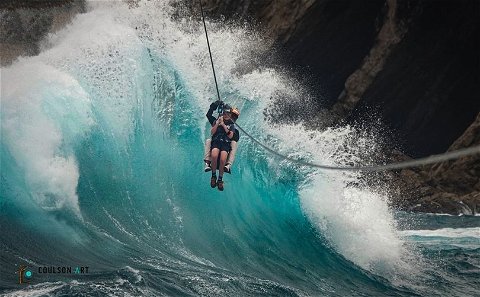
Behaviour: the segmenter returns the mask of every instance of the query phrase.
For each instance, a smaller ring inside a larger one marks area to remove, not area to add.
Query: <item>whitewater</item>
[[[121,2],[93,1],[88,3],[88,11],[75,17],[66,27],[44,38],[39,56],[22,57],[1,71],[0,294],[7,296],[93,296],[386,296],[475,296],[480,286],[480,217],[453,217],[400,213],[390,209],[388,192],[384,185],[367,182],[361,172],[322,171],[303,167],[273,157],[242,135],[232,175],[226,175],[224,193],[210,188],[208,175],[203,172],[203,145],[210,131],[205,114],[216,95],[203,28],[199,18],[183,16],[178,7],[158,1],[143,1],[131,6]],[[280,94],[301,104],[309,95],[300,81],[285,71],[250,61],[265,51],[265,42],[256,31],[244,25],[207,21],[220,92],[226,102],[240,108],[239,124],[256,138],[288,156],[327,165],[359,165],[374,161],[381,150],[381,137],[349,126],[311,130],[301,122],[279,124],[269,120],[267,111],[273,109]],[[89,266],[89,273],[84,275],[40,274],[36,267]],[[27,284],[18,284],[17,270],[21,264],[30,267],[34,274]]]

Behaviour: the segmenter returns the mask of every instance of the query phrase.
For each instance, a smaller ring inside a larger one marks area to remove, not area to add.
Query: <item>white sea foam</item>
[[[37,58],[23,60],[6,69],[2,69],[2,142],[5,143],[16,162],[25,172],[25,179],[33,197],[40,206],[47,209],[71,208],[79,214],[78,200],[76,190],[79,174],[73,150],[75,142],[83,136],[92,124],[90,105],[90,98],[74,78],[68,74],[45,64]]]
[[[411,271],[412,267],[409,261],[411,252],[407,249],[402,238],[397,232],[393,215],[388,206],[388,199],[386,195],[362,185],[362,175],[357,172],[316,171],[308,175],[307,181],[300,189],[302,207],[312,222],[321,232],[335,250],[354,263],[374,273],[385,275]],[[286,153],[299,151],[314,162],[327,165],[341,165],[351,163],[360,163],[365,152],[375,153],[377,146],[373,139],[369,139],[351,127],[328,129],[322,132],[305,132],[302,126],[281,126],[271,131],[281,140],[278,148]]]
[[[125,3],[116,3],[113,8],[115,12],[107,9],[95,9],[88,13],[76,16],[71,24],[53,34],[43,41],[42,52],[38,56],[21,58],[11,66],[2,69],[2,139],[18,165],[25,171],[25,179],[31,195],[36,203],[45,210],[71,209],[80,216],[80,212],[76,190],[79,176],[79,172],[74,150],[95,123],[100,123],[102,129],[120,143],[128,140],[136,125],[132,125],[133,114],[143,112],[145,94],[142,90],[150,90],[151,85],[147,78],[151,70],[149,62],[144,60],[144,48],[133,28],[121,24],[119,20],[128,8]],[[93,116],[95,109],[97,117]]]
[[[238,69],[247,69],[249,52],[263,50],[264,44],[258,35],[244,28],[213,23],[207,20],[207,24],[221,95],[241,108],[242,114],[240,121],[241,125],[265,142],[276,145],[276,149],[295,157],[309,158],[319,163],[332,165],[337,164],[360,163],[370,154],[375,154],[378,148],[375,140],[362,132],[349,127],[328,129],[322,132],[307,132],[302,125],[272,125],[264,120],[263,110],[272,104],[272,99],[276,93],[287,94],[300,102],[304,93],[300,84],[286,74],[265,67],[243,72]],[[314,172],[302,167],[301,171],[312,177],[300,190],[301,201],[304,211],[337,252],[356,264],[375,273],[393,272],[409,267],[408,260],[409,252],[404,245],[403,239],[396,231],[394,218],[387,205],[387,197],[364,186],[359,186],[362,178],[359,173]],[[139,7],[122,16],[122,21],[143,29],[140,38],[151,47],[154,52],[164,54],[181,76],[194,96],[198,109],[205,110],[215,97],[209,59],[202,24],[183,19],[172,21],[169,7],[159,3],[141,2]],[[198,114],[199,127],[205,126],[203,112]],[[247,101],[255,108],[245,109]],[[245,145],[252,145],[245,137]],[[274,162],[270,162],[272,167],[279,166]],[[282,162],[281,166],[292,166]],[[267,131],[260,135],[259,131]]]
[[[204,111],[215,96],[202,24],[182,19],[174,21],[170,18],[170,8],[162,2],[154,1],[140,2],[137,8],[128,9],[125,4],[92,1],[90,13],[78,16],[69,27],[50,36],[44,47],[45,52],[37,58],[58,69],[68,69],[77,74],[91,88],[89,92],[96,98],[92,105],[101,112],[112,134],[126,140],[133,127],[131,114],[141,108],[145,94],[141,92],[150,88],[147,77],[151,75],[145,53],[144,45],[148,46],[155,55],[163,55],[184,80],[195,100],[194,105]],[[328,129],[322,132],[307,132],[302,125],[272,125],[264,120],[263,111],[271,102],[273,95],[279,92],[292,95],[301,102],[302,91],[297,82],[284,74],[269,68],[264,68],[243,72],[239,70],[248,58],[248,52],[262,47],[261,39],[255,34],[241,27],[226,27],[207,22],[221,94],[241,108],[242,112],[240,122],[249,132],[272,145],[280,151],[295,157],[307,158],[326,165],[356,163],[362,162],[366,154],[375,154],[377,147],[375,140],[350,127]],[[409,267],[408,260],[409,251],[405,248],[403,240],[396,231],[394,219],[387,205],[387,197],[363,185],[360,173],[320,172],[302,168],[301,171],[309,177],[299,190],[302,207],[314,226],[323,234],[333,248],[347,259],[367,270],[380,274],[397,271]],[[48,178],[55,176],[68,176],[66,191],[74,198],[79,173],[72,156],[57,160],[55,153],[61,142],[62,134],[52,121],[42,114],[37,107],[33,113],[46,128],[51,137],[45,159],[58,163],[53,169],[60,167],[66,170],[48,173]],[[200,112],[196,115],[200,128],[205,126],[204,112]],[[25,149],[22,156],[29,156],[32,152]],[[274,170],[277,163],[273,161],[269,164]],[[293,166],[283,161],[280,166]],[[245,139],[244,146],[253,144]],[[19,142],[12,147],[21,146]],[[22,122],[18,120],[13,126]]]
[[[412,236],[431,237],[435,237],[458,238],[476,238],[480,240],[480,227],[473,227],[469,228],[445,228],[430,230],[405,230],[400,232],[404,236]]]
[[[256,68],[242,73],[237,70],[243,67],[249,57],[247,52],[263,50],[262,40],[259,36],[239,27],[225,27],[207,21],[215,66],[221,94],[241,108],[242,114],[240,124],[260,140],[293,157],[306,158],[326,165],[357,163],[371,160],[378,150],[378,145],[374,138],[350,127],[328,129],[322,132],[306,131],[302,125],[273,125],[265,121],[263,111],[271,105],[275,94],[282,93],[302,102],[305,93],[298,81],[281,72],[265,67]],[[297,168],[300,172],[312,177],[300,190],[301,201],[304,211],[337,252],[363,268],[379,274],[403,270],[410,271],[409,258],[410,251],[405,247],[403,239],[397,232],[393,216],[387,205],[388,197],[365,186],[359,186],[362,182],[362,176],[358,173],[324,172],[314,172],[305,168]],[[151,35],[154,39],[158,37],[160,42],[167,41],[165,47],[172,62],[185,79],[196,98],[198,107],[206,111],[208,105],[213,99],[215,95],[202,24],[181,21],[178,23],[168,23],[172,28],[166,36],[161,33]],[[283,161],[280,165],[256,146],[254,150],[271,160],[272,176],[278,166],[293,166]],[[204,126],[203,113],[199,113],[199,126]],[[190,33],[175,30],[179,27],[188,27]],[[246,137],[242,146],[254,146]]]
[[[135,112],[143,112],[145,92],[151,89],[151,83],[147,78],[152,75],[150,61],[145,61],[145,48],[132,27],[121,23],[120,19],[127,9],[125,3],[104,3],[104,5],[96,4],[97,8],[88,13],[77,15],[72,24],[57,32],[50,34],[44,45],[44,52],[38,57],[46,63],[54,67],[71,73],[86,87],[89,94],[92,98],[92,107],[100,116],[101,126],[121,144],[128,140],[135,126],[132,124]]]
[[[480,249],[480,227],[472,227],[470,228],[446,228],[431,230],[406,230],[401,232],[405,239],[412,242],[417,245],[420,245],[427,248],[437,250],[461,249],[466,250],[475,250]]]
[[[262,68],[242,74],[236,73],[236,66],[240,65],[242,56],[238,53],[255,46],[256,39],[250,38],[248,43],[243,42],[245,32],[219,28],[211,24],[207,24],[211,29],[210,33],[217,76],[220,72],[220,88],[222,92],[228,86],[235,104],[244,107],[247,100],[255,103],[255,108],[242,113],[240,124],[260,140],[293,157],[311,159],[316,162],[328,165],[358,163],[373,159],[379,147],[374,138],[350,127],[328,129],[322,132],[308,131],[301,125],[272,125],[264,120],[263,110],[272,104],[271,98],[278,92],[291,95],[301,102],[304,91],[299,87],[298,82],[282,73],[269,68]],[[317,173],[305,168],[297,168],[307,176],[313,176],[300,190],[302,207],[313,223],[325,236],[331,246],[346,258],[363,268],[379,274],[411,270],[409,259],[410,252],[405,246],[403,239],[397,232],[394,219],[387,203],[388,197],[365,186],[359,186],[362,182],[362,176],[358,173],[325,172]],[[204,85],[212,85],[209,73],[210,69],[205,49],[196,44],[205,42],[202,35],[182,35],[183,39],[193,38],[193,47],[178,47],[175,52],[182,52],[181,63],[173,56],[174,63],[189,65],[179,67],[186,70],[187,84],[193,81],[202,81],[203,86],[199,90],[199,105],[206,109],[205,94],[213,94],[213,89],[208,89]],[[272,174],[279,165],[265,154],[271,160]],[[199,57],[203,61],[196,65],[193,61]],[[245,137],[245,145],[252,145]],[[279,166],[292,166],[282,162]],[[257,148],[259,153],[265,153]],[[266,131],[260,135],[259,131]],[[192,88],[197,88],[193,83]]]
[[[49,294],[50,293],[63,287],[67,284],[65,283],[60,282],[50,283],[46,282],[41,284],[29,286],[27,288],[7,293],[2,296],[9,297],[25,297],[44,296],[48,296]]]

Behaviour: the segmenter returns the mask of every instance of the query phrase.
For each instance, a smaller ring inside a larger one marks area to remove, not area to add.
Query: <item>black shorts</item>
[[[229,152],[231,151],[231,144],[230,142],[220,141],[213,141],[211,144],[211,151],[214,148],[216,148],[220,150],[220,151],[224,151]]]

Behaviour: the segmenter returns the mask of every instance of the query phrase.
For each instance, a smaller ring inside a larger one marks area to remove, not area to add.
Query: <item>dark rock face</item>
[[[361,64],[363,59],[367,55],[374,43],[375,37],[378,32],[378,26],[385,4],[385,0],[360,0],[356,1],[342,0],[326,0],[315,2],[296,26],[290,37],[285,42],[285,60],[298,68],[303,69],[311,78],[311,83],[315,84],[316,92],[322,95],[325,107],[333,104],[344,88],[345,81]]]
[[[5,0],[0,5],[0,43],[1,65],[9,65],[16,57],[23,55],[30,56],[39,54],[39,43],[45,36],[48,32],[57,30],[71,19],[75,14],[85,11],[85,5],[84,0],[53,1],[51,0],[38,1],[32,0],[21,0],[17,1]]]
[[[386,124],[398,133],[406,153],[416,157],[445,151],[463,132],[472,123],[480,109],[480,1],[425,1],[412,3],[410,7],[404,7],[399,22],[408,22],[405,36],[392,51],[382,69],[365,92],[353,111],[352,116],[357,119],[367,110],[376,109]]]
[[[395,206],[402,209],[435,213],[440,212],[454,214],[480,214],[480,155],[474,155],[454,160],[420,168],[406,169],[397,173],[394,179],[399,187],[399,192],[396,193],[394,201]],[[454,151],[462,148],[480,145],[480,112],[474,122],[463,134],[463,135],[452,144],[448,151]]]
[[[407,27],[405,23],[399,16],[400,9],[397,0],[386,0],[387,12],[386,10],[382,26],[378,33],[374,44],[367,56],[363,61],[362,65],[349,76],[345,83],[345,88],[332,108],[333,113],[340,118],[348,117],[355,108],[367,89],[370,87],[380,71],[384,68],[385,63],[392,51],[402,39],[407,31]],[[401,5],[406,5],[403,1]]]

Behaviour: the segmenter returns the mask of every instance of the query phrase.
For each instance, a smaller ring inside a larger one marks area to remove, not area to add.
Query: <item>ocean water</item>
[[[203,172],[202,153],[208,129],[205,113],[215,94],[203,29],[198,19],[177,17],[171,5],[157,1],[146,1],[130,8],[121,2],[88,2],[88,12],[77,16],[67,27],[46,37],[39,56],[20,58],[10,66],[1,69],[2,89],[1,106],[0,273],[0,294],[7,296],[404,296],[478,296],[480,285],[480,217],[459,217],[398,213],[388,207],[389,196],[383,185],[372,186],[361,173],[320,171],[301,167],[273,158],[245,137],[241,138],[233,175],[227,175],[224,193],[209,187],[209,175]],[[324,164],[349,165],[370,161],[382,145],[376,136],[348,126],[311,131],[300,124],[271,124],[263,112],[274,107],[279,93],[302,102],[305,94],[301,83],[286,72],[249,62],[253,55],[264,50],[264,42],[256,32],[244,26],[207,22],[221,95],[241,110],[240,124],[257,138],[287,155]],[[48,273],[48,267],[88,267],[88,273]],[[20,285],[18,270],[23,265],[34,274]]]

